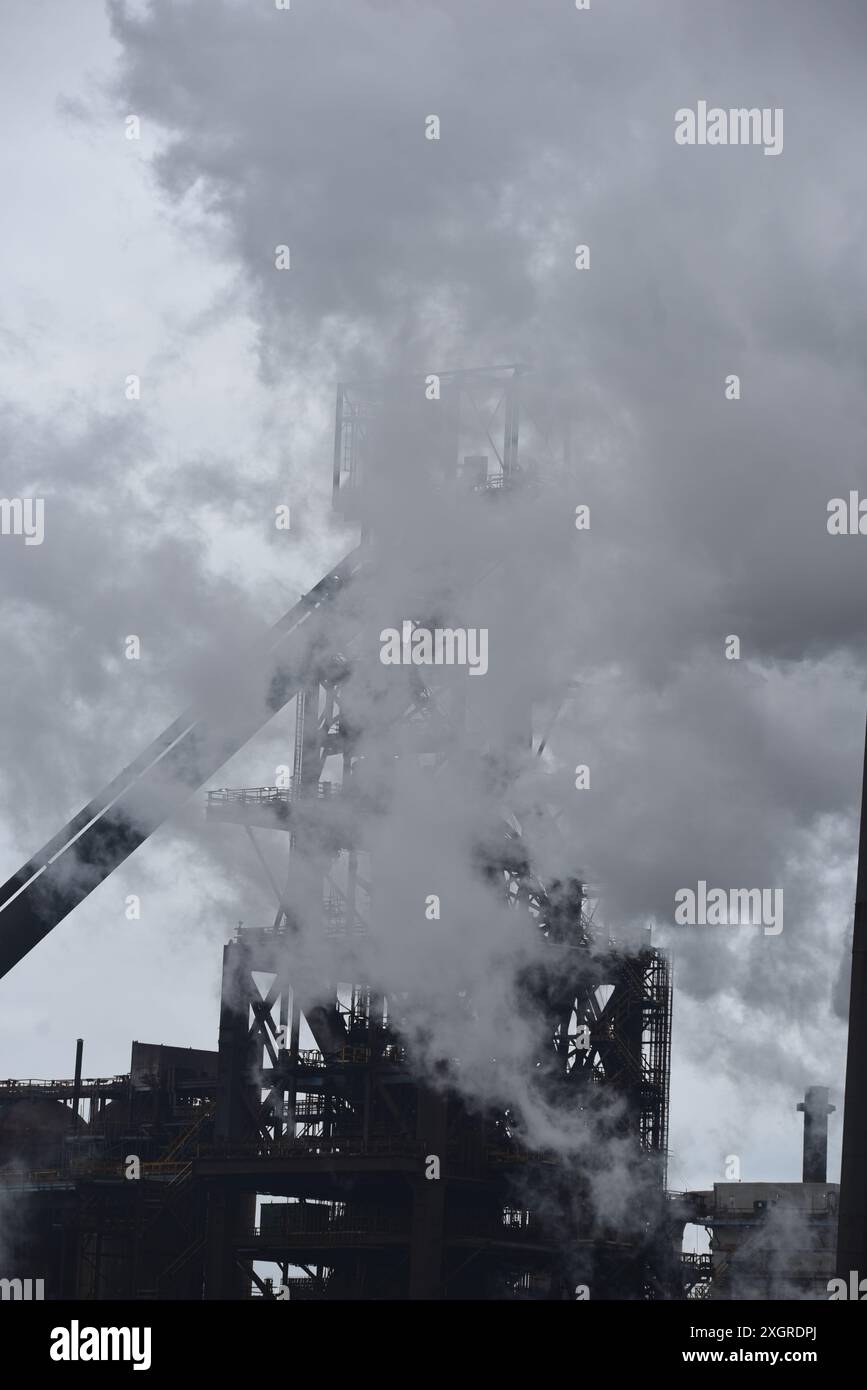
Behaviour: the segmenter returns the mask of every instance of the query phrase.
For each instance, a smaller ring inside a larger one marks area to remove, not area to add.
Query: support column
[[[447,1129],[447,1099],[442,1093],[419,1087],[418,1094],[417,1136],[421,1147],[420,1172],[413,1184],[413,1202],[411,1224],[409,1295],[410,1300],[437,1300],[443,1296],[443,1248],[444,1242]],[[436,1154],[440,1161],[440,1176],[436,1179],[425,1178],[425,1157]]]
[[[250,953],[242,940],[228,944],[224,949],[219,1037],[218,1082],[214,1131],[217,1144],[251,1140],[256,1134],[254,1116],[258,1107],[259,1091],[255,1081],[256,1041],[251,1035],[249,1019],[251,990],[255,988],[252,978]],[[244,1278],[237,1265],[235,1251],[244,1226],[251,1226],[256,1196],[215,1183],[208,1189],[205,1228],[204,1299],[226,1300],[242,1298],[245,1291]]]
[[[843,1140],[837,1247],[837,1275],[847,1280],[850,1270],[857,1270],[861,1278],[867,1276],[867,738],[865,738],[865,753],[852,958]]]

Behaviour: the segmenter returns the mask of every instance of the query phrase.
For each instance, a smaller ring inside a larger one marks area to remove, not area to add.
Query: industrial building
[[[711,1237],[709,1254],[695,1259],[684,1257],[685,1267],[694,1275],[687,1292],[692,1298],[770,1300],[826,1299],[835,1268],[839,1185],[827,1182],[828,1115],[835,1109],[828,1102],[828,1088],[811,1086],[797,1109],[805,1113],[802,1182],[717,1182],[712,1189],[672,1195],[672,1210],[680,1221],[705,1227]]]

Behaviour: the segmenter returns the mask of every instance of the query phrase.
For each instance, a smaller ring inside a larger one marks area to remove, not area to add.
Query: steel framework
[[[568,1298],[584,1283],[596,1298],[669,1296],[676,1285],[664,1196],[672,985],[668,961],[646,941],[597,940],[581,878],[542,883],[513,817],[480,828],[474,859],[478,881],[544,944],[521,981],[524,1010],[538,1021],[538,1046],[527,1083],[579,1139],[574,1149],[532,1150],[523,1139],[521,1112],[508,1102],[471,1105],[461,1091],[459,1056],[425,1066],[412,1050],[412,999],[387,995],[376,978],[359,978],[355,945],[367,932],[372,903],[366,827],[390,796],[390,781],[401,758],[425,759],[432,779],[451,756],[472,757],[463,698],[413,669],[388,683],[358,648],[358,616],[378,543],[367,540],[290,611],[249,659],[244,698],[184,715],[7,884],[0,905],[0,972],[5,972],[269,718],[295,701],[292,775],[284,786],[209,791],[207,819],[242,825],[276,898],[272,923],[243,930],[225,947],[218,1047],[214,1064],[196,1086],[196,1111],[180,1129],[145,1118],[131,1080],[125,1133],[99,1114],[88,1130],[91,1159],[44,1181],[16,1174],[33,1199],[47,1191],[67,1237],[56,1288],[92,1296],[183,1297],[438,1298]],[[443,472],[489,498],[520,485],[518,367],[439,375],[443,424],[435,441]],[[375,445],[377,407],[394,401],[394,389],[339,388],[333,479],[338,505],[361,495]],[[615,1150],[630,1196],[615,1213],[598,1196]],[[318,933],[320,970],[316,979],[298,969],[300,932]],[[262,831],[284,831],[285,879],[261,842]],[[147,1168],[143,1183],[127,1182],[117,1165],[144,1148]],[[290,889],[296,879],[312,887],[303,921]],[[482,553],[459,579],[470,589],[487,563]],[[506,792],[510,749],[503,747],[495,773]],[[158,1078],[148,1093],[160,1114],[167,1086]],[[376,709],[377,758],[368,757],[371,708]],[[515,738],[527,738],[530,709],[514,720]],[[70,857],[91,876],[63,872]]]

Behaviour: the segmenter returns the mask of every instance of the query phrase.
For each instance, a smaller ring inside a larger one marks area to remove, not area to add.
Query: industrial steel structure
[[[363,515],[367,473],[392,413],[406,427],[403,383],[339,387],[334,450],[334,503],[362,522],[363,544],[327,575],[276,627],[250,660],[245,698],[184,715],[5,886],[0,922],[0,962],[4,973],[270,717],[295,700],[292,776],[283,787],[210,791],[207,817],[243,825],[275,890],[273,923],[240,930],[225,952],[218,1051],[187,1060],[174,1048],[149,1054],[156,1070],[144,1068],[138,1044],[126,1079],[71,1087],[70,1126],[78,1127],[78,1098],[88,1096],[92,1114],[48,1156],[6,1175],[46,1216],[45,1238],[63,1232],[51,1260],[50,1295],[237,1298],[273,1287],[260,1271],[269,1264],[278,1271],[278,1292],[327,1298],[573,1297],[575,1283],[590,1283],[595,1297],[645,1297],[666,1292],[671,1263],[664,1204],[671,991],[667,962],[649,943],[592,950],[582,883],[540,883],[513,821],[478,828],[477,877],[549,947],[550,958],[524,986],[540,1022],[533,1083],[548,1103],[589,1118],[630,1145],[642,1219],[625,1233],[605,1224],[590,1198],[592,1158],[580,1170],[561,1155],[527,1151],[509,1105],[486,1110],[466,1105],[449,1057],[425,1076],[406,1041],[408,1000],[386,997],[375,979],[354,979],[351,948],[371,909],[364,827],[374,801],[389,793],[380,767],[368,778],[353,685],[374,678],[353,632],[365,575],[383,559],[384,541],[370,532]],[[425,465],[445,485],[461,487],[479,506],[525,481],[518,456],[520,368],[426,375],[425,390],[439,401],[435,438],[425,440]],[[462,700],[414,674],[380,693],[381,729],[403,726],[402,754],[425,764],[432,776],[454,750],[466,750]],[[255,836],[268,828],[285,831],[288,884],[296,874],[317,885],[319,923],[329,960],[319,981],[293,979],[293,940],[299,926]],[[8,1118],[20,1104],[57,1105],[69,1088],[16,1083],[6,1087],[1,1135],[23,1134]],[[515,722],[516,739],[530,731],[529,708]],[[143,1166],[131,1180],[130,1154]],[[600,1113],[600,1094],[617,1103]],[[472,588],[479,572],[460,577]]]
[[[521,989],[538,1027],[528,1086],[576,1130],[591,1126],[596,1141],[579,1155],[527,1147],[515,1105],[470,1103],[460,1087],[460,1057],[422,1058],[413,1051],[412,1001],[359,971],[358,943],[371,928],[376,872],[366,832],[387,800],[400,762],[411,758],[436,796],[438,772],[454,757],[473,756],[465,697],[453,683],[440,689],[436,671],[385,672],[361,639],[368,594],[389,561],[387,541],[372,528],[365,495],[393,418],[412,431],[403,382],[338,388],[333,470],[335,506],[361,525],[362,541],[250,651],[240,688],[182,716],[0,890],[0,976],[7,972],[275,714],[294,710],[289,774],[277,785],[207,791],[207,821],[236,825],[247,835],[275,899],[273,920],[240,929],[225,949],[217,1049],[212,1052],[134,1044],[129,1073],[106,1080],[81,1080],[81,1051],[72,1082],[0,1082],[0,1181],[20,1196],[19,1256],[45,1273],[47,1297],[210,1299],[261,1297],[327,1299],[572,1298],[585,1287],[593,1298],[681,1298],[696,1280],[676,1246],[685,1211],[665,1195],[672,983],[668,961],[648,940],[597,940],[582,875],[543,882],[507,803],[513,748],[535,751],[530,707],[511,710],[483,764],[498,786],[498,817],[479,828],[472,856],[478,883],[541,944]],[[441,408],[423,443],[436,485],[462,489],[480,516],[534,481],[519,457],[519,367],[413,378]],[[595,1197],[611,1142],[618,1148],[632,1190],[622,1220],[612,1216]],[[481,521],[478,551],[453,581],[471,590],[491,566]],[[298,971],[300,932],[318,939],[319,974]],[[261,840],[272,831],[283,835],[280,873]],[[821,1124],[812,1105],[811,1153]],[[863,906],[864,840],[858,902]]]
[[[807,1087],[805,1098],[796,1108],[804,1114],[802,1182],[761,1182],[734,1180],[715,1183],[712,1189],[670,1195],[672,1219],[676,1218],[678,1232],[685,1223],[704,1227],[710,1237],[707,1254],[683,1257],[686,1297],[715,1300],[779,1300],[826,1299],[834,1272],[839,1186],[827,1181],[828,1116],[835,1108],[828,1104],[828,1087]]]

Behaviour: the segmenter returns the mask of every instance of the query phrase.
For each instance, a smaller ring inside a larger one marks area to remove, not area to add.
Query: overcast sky
[[[516,650],[578,683],[553,733],[549,755],[521,779],[520,795],[553,808],[580,865],[605,895],[610,922],[654,922],[654,939],[676,952],[670,1185],[685,1188],[722,1180],[724,1155],[739,1154],[744,1179],[798,1179],[802,1121],[793,1108],[808,1083],[833,1087],[832,1175],[836,1177],[867,666],[867,537],[828,535],[827,501],[867,487],[864,304],[867,276],[863,150],[867,18],[860,0],[728,0],[594,0],[586,13],[564,0],[293,0],[288,12],[260,0],[175,0],[146,4],[5,0],[2,16],[0,415],[3,495],[46,498],[45,543],[1,537],[0,872],[13,870],[230,664],[245,640],[277,619],[354,541],[328,515],[334,382],[399,369],[526,361],[545,389],[560,503],[519,536],[527,613],[515,619]],[[239,919],[257,925],[274,912],[242,836],[207,832],[198,796],[1,983],[0,1074],[68,1076],[82,1034],[88,1076],[126,1070],[130,1039],[215,1047],[220,949]],[[744,928],[713,937],[673,929],[673,893],[702,879],[720,886],[783,888],[786,926],[778,937]],[[698,104],[783,109],[783,151],[675,144],[675,111]],[[258,736],[215,780],[218,785],[267,783],[291,746],[286,722]],[[577,504],[591,505],[592,529],[579,539],[571,521]],[[395,504],[390,526],[423,529],[424,519]],[[572,768],[591,765],[592,797],[574,792]],[[568,417],[573,441],[565,470],[555,435]],[[292,504],[292,532],[274,530],[274,506]],[[142,661],[124,660],[124,637],[142,637]],[[275,271],[275,245],[291,246],[291,271]],[[141,921],[125,920],[126,894],[141,895]],[[740,635],[741,661],[725,660],[726,635]],[[590,245],[590,270],[575,270],[576,244]],[[741,400],[724,397],[729,373],[741,377]],[[141,377],[141,400],[124,398],[129,374]],[[428,115],[440,116],[440,140],[423,138]],[[139,116],[141,139],[126,139],[129,115]]]

